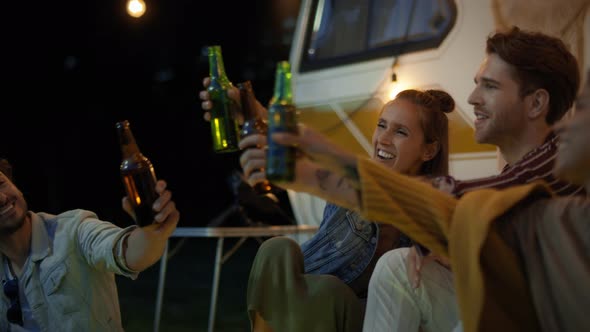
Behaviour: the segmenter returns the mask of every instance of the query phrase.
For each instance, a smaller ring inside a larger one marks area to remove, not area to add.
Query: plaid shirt
[[[470,180],[457,180],[450,176],[446,176],[438,177],[433,180],[433,185],[443,191],[459,197],[469,191],[486,188],[492,188],[501,189],[516,185],[526,184],[539,180],[544,180],[551,188],[556,195],[560,196],[581,195],[586,194],[583,187],[566,182],[557,178],[553,174],[553,168],[557,154],[558,142],[558,138],[554,133],[550,133],[543,144],[529,152],[519,161],[512,165],[507,165],[503,168],[502,172],[498,175]]]

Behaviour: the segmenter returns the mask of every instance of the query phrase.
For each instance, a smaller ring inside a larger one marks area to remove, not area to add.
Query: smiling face
[[[21,228],[24,223],[27,209],[27,204],[22,194],[12,182],[0,171],[0,237],[3,236],[9,235]]]
[[[379,118],[378,123],[373,135],[372,141],[374,149],[373,155],[373,159],[398,172],[409,175],[416,175],[424,161],[431,159],[426,157],[427,150],[424,138],[424,134],[421,126],[418,106],[404,99],[397,99],[385,105]]]
[[[555,172],[559,177],[574,183],[581,184],[585,184],[588,188],[590,177],[590,153],[588,149],[588,142],[590,142],[590,81],[587,80],[585,88],[576,100],[576,111],[574,116],[566,120],[563,120],[555,126],[555,130],[559,138],[559,142],[558,152],[555,164]],[[590,80],[590,71],[588,78]]]
[[[519,95],[519,85],[512,75],[512,67],[497,55],[492,53],[487,56],[482,63],[480,68],[474,79],[476,86],[468,98],[468,102],[474,106],[475,119],[475,138],[478,143],[494,144],[501,148],[505,144],[515,141],[526,124],[525,100]]]

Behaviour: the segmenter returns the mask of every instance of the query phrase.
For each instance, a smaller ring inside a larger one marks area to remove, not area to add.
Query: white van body
[[[542,1],[526,0],[454,0],[456,15],[452,26],[438,47],[311,70],[302,70],[302,57],[309,51],[305,37],[318,14],[314,10],[320,10],[325,0],[302,0],[290,54],[294,86],[294,94],[300,121],[323,132],[344,147],[361,154],[372,155],[371,138],[380,107],[398,92],[406,88],[427,89],[435,88],[447,91],[456,100],[456,111],[450,114],[450,174],[461,180],[497,174],[504,164],[494,146],[476,144],[473,137],[474,115],[467,99],[474,86],[473,78],[485,54],[485,42],[487,37],[496,30],[515,25],[527,30],[537,30],[560,37],[570,46],[580,62],[583,78],[590,62],[590,0],[546,0]],[[298,222],[308,224],[320,224],[324,202],[309,195],[291,192],[290,197]],[[394,73],[397,80],[391,81]],[[338,38],[348,38],[344,34]]]

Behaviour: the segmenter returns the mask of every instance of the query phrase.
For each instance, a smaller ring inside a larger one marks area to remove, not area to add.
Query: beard
[[[4,237],[9,236],[15,233],[22,228],[25,222],[25,215],[23,215],[23,216],[19,218],[8,224],[4,224],[0,225],[0,237]]]

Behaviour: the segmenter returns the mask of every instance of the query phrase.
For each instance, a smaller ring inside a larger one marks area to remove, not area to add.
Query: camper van
[[[474,86],[473,78],[485,54],[485,38],[495,31],[516,25],[523,29],[540,31],[563,38],[579,61],[581,78],[590,64],[590,0],[408,0],[396,1],[374,0],[302,0],[294,35],[290,56],[294,85],[294,95],[301,122],[322,132],[344,147],[369,156],[372,152],[371,137],[381,106],[402,90],[410,88],[423,89],[443,89],[456,99],[456,111],[450,114],[450,173],[460,180],[498,174],[504,163],[494,146],[476,144],[473,128],[475,117],[467,99]],[[289,192],[290,198],[298,222],[311,224],[320,223],[324,204],[321,200],[304,194]]]

